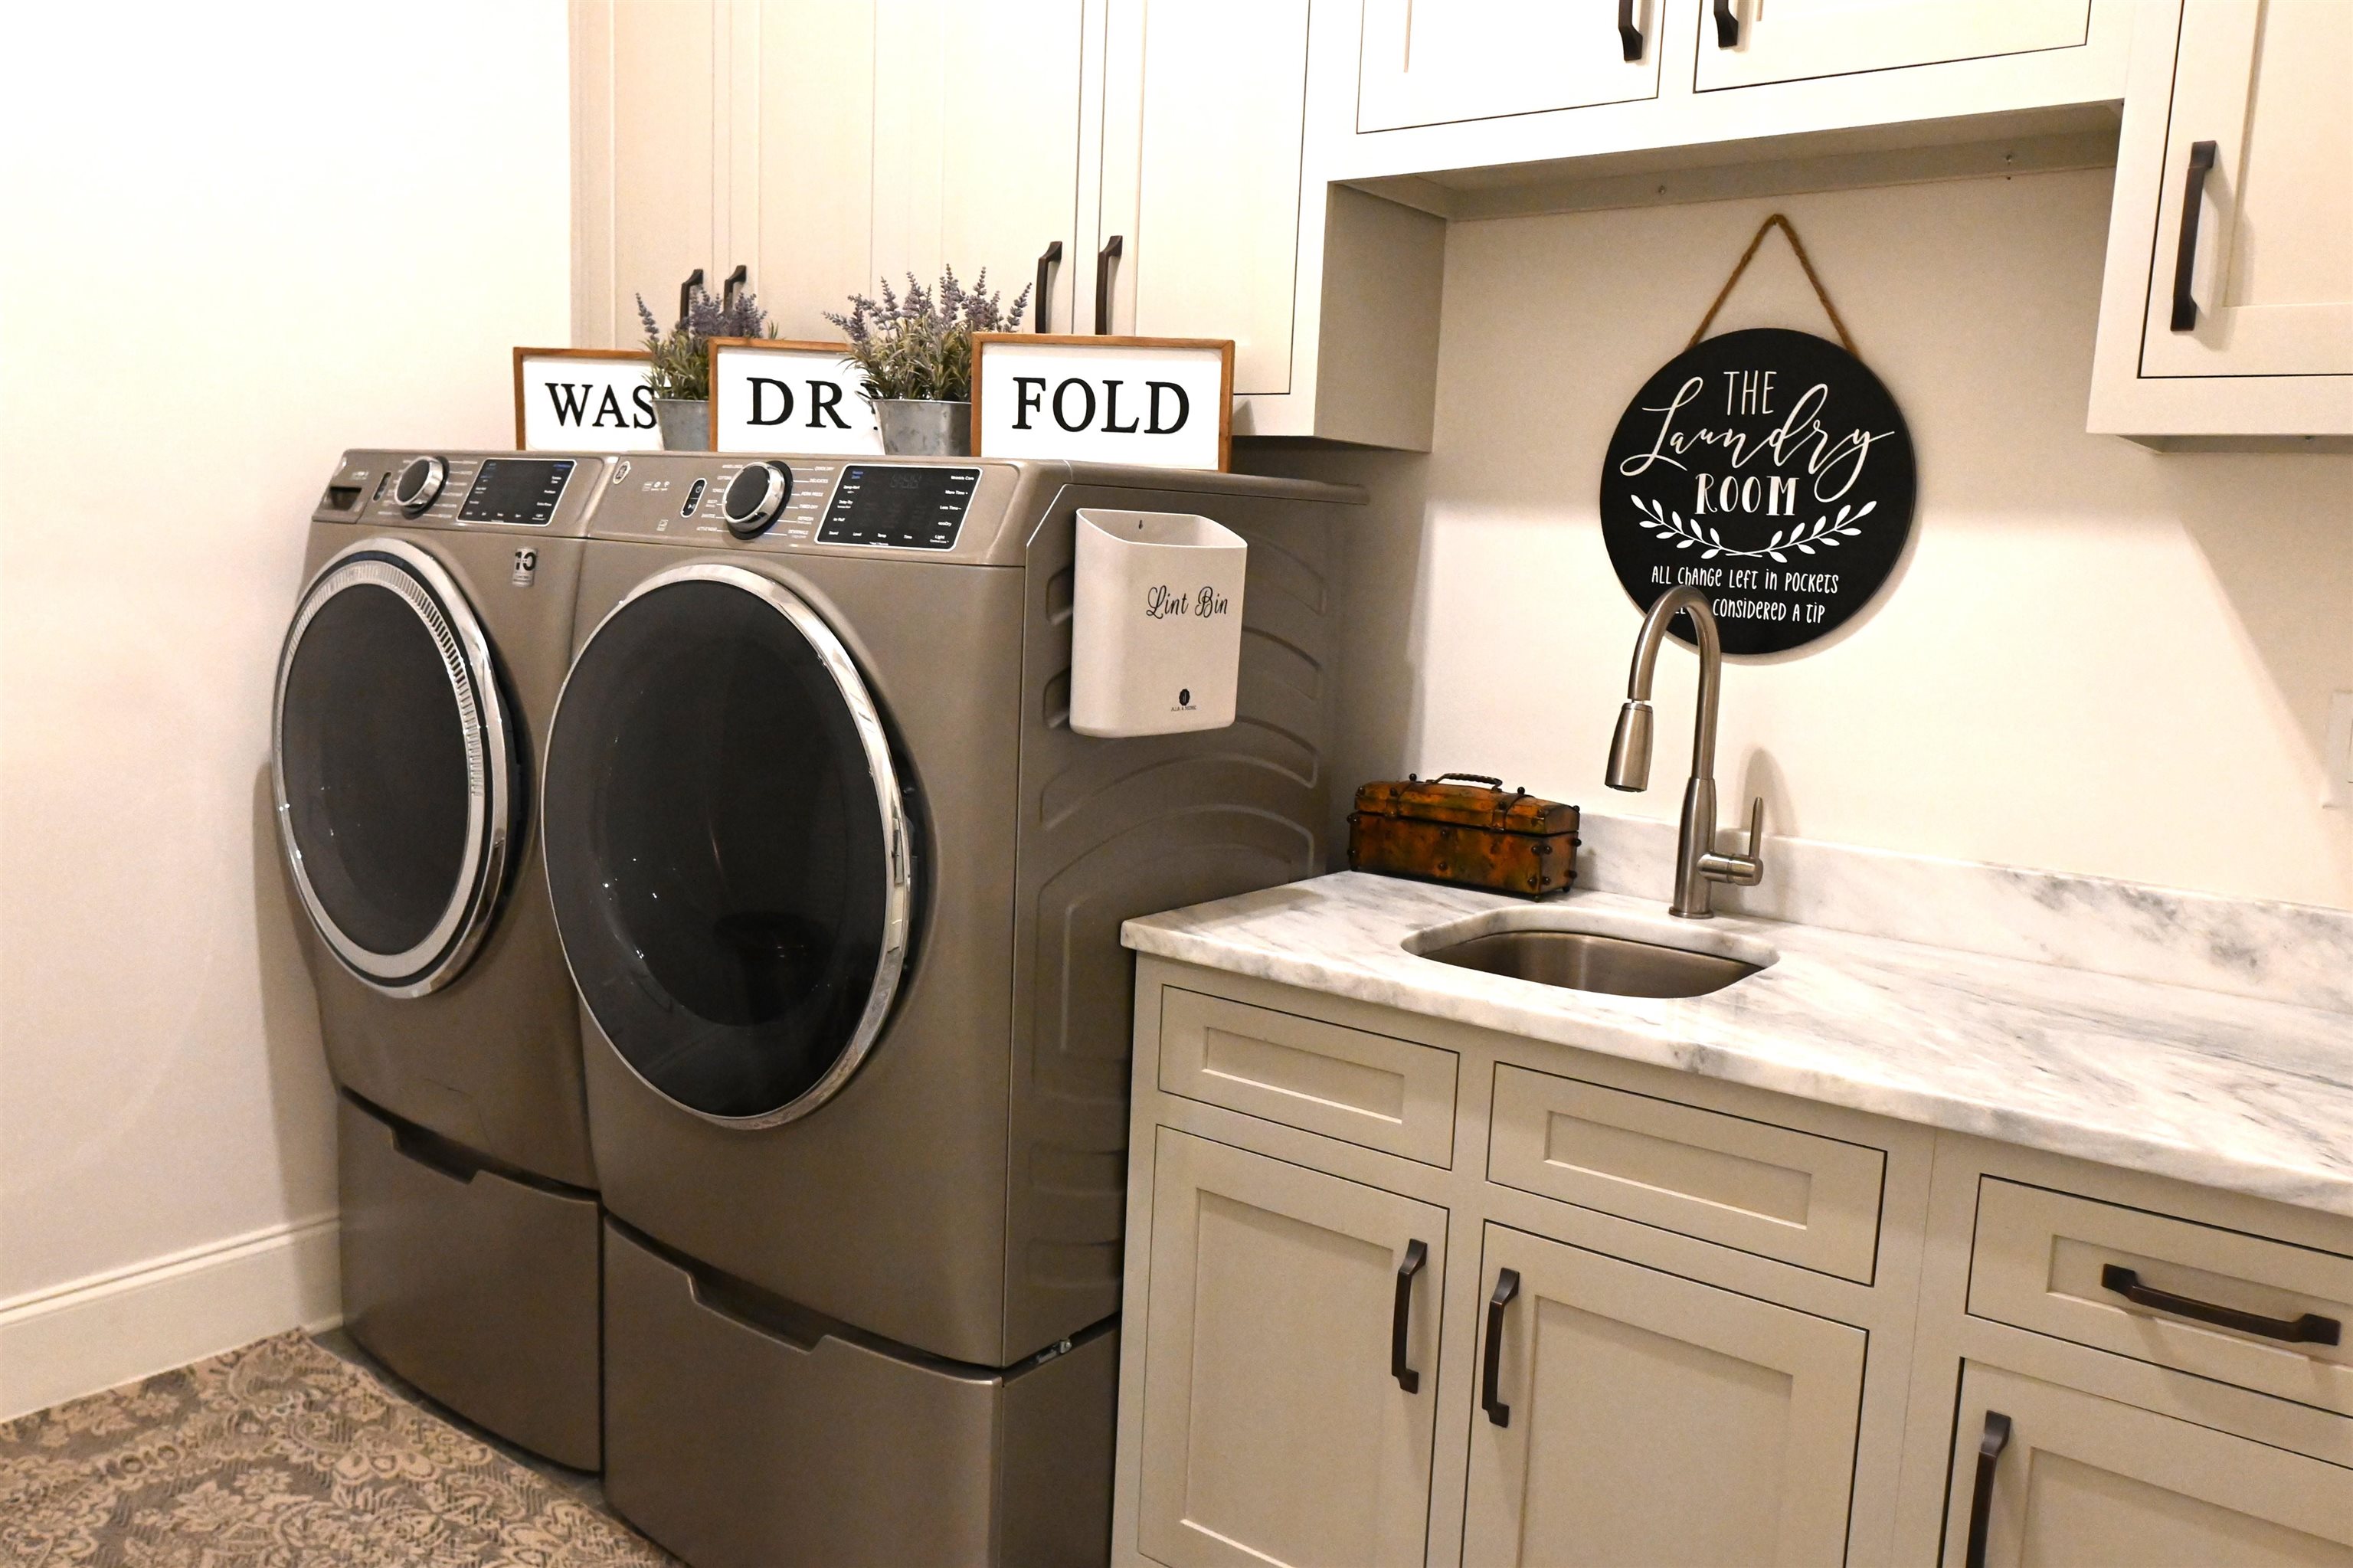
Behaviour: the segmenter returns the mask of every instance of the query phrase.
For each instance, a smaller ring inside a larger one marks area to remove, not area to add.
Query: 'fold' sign
[[[878,454],[882,449],[876,417],[862,391],[863,373],[847,356],[844,344],[750,338],[718,338],[709,343],[712,447],[720,451],[779,451],[826,454]]]
[[[1176,469],[1225,471],[1229,460],[1233,343],[1224,340],[980,333],[974,337],[973,420],[976,456],[1060,459]]]

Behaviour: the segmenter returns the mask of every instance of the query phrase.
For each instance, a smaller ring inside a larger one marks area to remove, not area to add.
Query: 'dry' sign
[[[979,334],[974,337],[973,423],[976,455],[1064,459],[1179,469],[1224,471],[1229,457],[1233,344],[1228,340],[1166,339],[1081,335]]]
[[[845,356],[846,344],[751,338],[714,338],[710,344],[712,446],[719,450],[861,454],[880,453],[882,450],[876,416],[862,391],[863,373]]]
[[[637,351],[516,347],[513,351],[516,443],[518,450],[634,452],[660,450],[661,440],[650,387],[646,381],[649,355]]]

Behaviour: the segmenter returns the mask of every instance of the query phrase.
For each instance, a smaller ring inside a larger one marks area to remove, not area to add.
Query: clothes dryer
[[[617,469],[591,521],[575,659],[551,728],[543,810],[555,917],[580,994],[592,1139],[610,1220],[606,1243],[607,1495],[617,1510],[698,1568],[864,1563],[1100,1563],[1108,1548],[1133,969],[1118,933],[1125,917],[1296,879],[1326,865],[1335,520],[1359,493],[1296,482],[988,460],[739,459],[669,453]],[[1226,730],[1109,741],[1068,727],[1075,513],[1082,505],[1207,514],[1249,541],[1239,720]]]
[[[533,817],[538,752],[567,662],[586,516],[611,461],[601,456],[377,451],[347,452],[312,515],[306,577],[279,662],[273,713],[272,780],[285,876],[300,907],[338,1108],[343,1293],[347,1330],[393,1371],[467,1417],[523,1446],[582,1469],[599,1466],[599,1224],[573,998],[548,907]]]

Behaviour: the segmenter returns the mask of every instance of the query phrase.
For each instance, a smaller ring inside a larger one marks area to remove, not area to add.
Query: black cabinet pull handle
[[[1985,1568],[1991,1497],[1999,1460],[2011,1436],[2011,1420],[2007,1414],[1989,1410],[1986,1414],[1977,1462],[1964,1568]]]
[[[2177,255],[2169,329],[2175,333],[2194,331],[2198,318],[2198,307],[2190,291],[2202,206],[2202,187],[2218,157],[2218,144],[2211,140],[2193,143],[2186,170],[2182,208],[2179,226]]]
[[[1114,263],[1123,256],[1124,238],[1118,234],[1110,237],[1098,254],[1097,266],[1094,331],[1097,335],[1108,335],[1111,329],[1111,282]]]
[[[1735,48],[1740,41],[1740,23],[1732,0],[1714,0],[1713,14],[1716,30],[1718,48]]]
[[[683,323],[688,316],[693,293],[703,286],[705,276],[703,269],[697,267],[682,282],[680,289],[679,322]]]
[[[737,295],[748,283],[748,267],[741,263],[723,280],[722,302],[723,309],[732,309]]]
[[[1642,56],[1644,40],[1642,32],[1635,22],[1635,8],[1637,0],[1619,0],[1617,26],[1620,37],[1624,60],[1630,63],[1639,61]]]
[[[2143,1286],[2135,1269],[2110,1263],[2102,1268],[2101,1287],[2137,1304],[2173,1315],[2286,1342],[2337,1345],[2341,1342],[2342,1326],[2340,1320],[2308,1311],[2293,1319],[2273,1319]]]
[[[1519,1290],[1520,1277],[1515,1269],[1499,1269],[1497,1282],[1489,1302],[1485,1329],[1485,1361],[1481,1401],[1490,1421],[1497,1426],[1509,1426],[1510,1407],[1499,1398],[1500,1358],[1504,1309]]]
[[[1391,1340],[1390,1370],[1399,1387],[1408,1393],[1417,1393],[1419,1386],[1419,1372],[1408,1366],[1408,1343],[1410,1322],[1413,1279],[1427,1263],[1428,1247],[1421,1240],[1410,1240],[1402,1263],[1397,1270]]]
[[[1036,264],[1034,331],[1038,334],[1049,334],[1049,292],[1052,270],[1061,262],[1063,255],[1062,240],[1055,239],[1040,253]]]

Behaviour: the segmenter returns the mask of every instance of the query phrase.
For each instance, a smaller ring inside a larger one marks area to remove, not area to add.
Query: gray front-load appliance
[[[617,466],[591,521],[575,660],[552,726],[543,791],[548,873],[564,947],[580,992],[592,1137],[606,1203],[606,1489],[616,1509],[697,1568],[1103,1562],[1108,1552],[1133,969],[1118,937],[1124,917],[1295,879],[1324,867],[1335,523],[1358,493],[1293,482],[995,460],[740,459],[670,453]],[[1239,720],[1224,730],[1110,741],[1069,728],[1075,511],[1082,505],[1208,514],[1249,541]]]
[[[329,1067],[339,1090],[341,1257],[345,1324],[354,1338],[406,1380],[483,1426],[567,1466],[599,1466],[599,1222],[580,1066],[577,1016],[540,871],[534,786],[546,725],[568,661],[586,515],[611,462],[597,455],[347,452],[312,515],[303,588],[278,663],[271,774],[286,877],[301,907]]]

